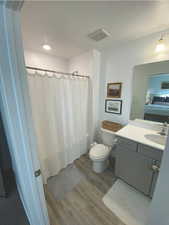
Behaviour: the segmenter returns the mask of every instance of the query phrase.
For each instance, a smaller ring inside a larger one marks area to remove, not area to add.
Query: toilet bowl
[[[107,168],[108,164],[108,160],[111,149],[111,147],[106,146],[102,144],[97,144],[93,146],[90,151],[89,156],[92,161],[93,165],[93,169],[96,173],[100,173],[104,171]]]
[[[100,144],[94,143],[91,148],[89,154],[89,156],[92,161],[93,167],[93,171],[97,173],[102,173],[108,166],[108,160],[112,149],[115,144],[115,135],[112,131],[111,133],[106,131],[105,129],[101,128],[100,132],[101,136],[101,140],[102,144]]]

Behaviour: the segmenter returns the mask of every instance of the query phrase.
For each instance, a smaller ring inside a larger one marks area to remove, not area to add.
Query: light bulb
[[[44,44],[43,46],[43,50],[44,49],[48,51],[51,50],[51,46],[46,44]]]
[[[163,52],[166,48],[165,44],[164,43],[163,38],[162,38],[158,41],[158,45],[157,43],[155,51],[158,52]]]

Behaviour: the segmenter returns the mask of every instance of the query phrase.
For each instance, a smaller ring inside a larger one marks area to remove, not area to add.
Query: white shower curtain
[[[61,169],[65,167],[83,154],[87,152],[88,134],[88,126],[87,122],[88,110],[88,78],[83,78],[57,77],[43,76],[36,73],[36,75],[29,75],[28,77],[33,116],[37,138],[38,149],[41,167],[44,183],[46,183],[48,177],[56,175]]]

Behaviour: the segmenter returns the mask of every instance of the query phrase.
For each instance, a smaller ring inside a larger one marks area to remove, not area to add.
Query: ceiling
[[[78,55],[85,51],[89,50],[93,48],[100,49],[110,46],[116,46],[124,42],[135,39],[157,32],[164,30],[169,28],[169,18],[168,14],[169,10],[169,2],[145,1],[113,1],[109,2],[105,1],[93,2],[82,1],[78,2],[69,2],[45,1],[41,2],[29,1],[30,2],[25,2],[22,11],[22,28],[24,45],[25,49],[46,53],[41,46],[45,43],[52,45],[52,49],[49,53],[60,57],[69,58]],[[105,28],[111,35],[111,36],[99,42],[95,42],[89,39],[86,35],[100,28]]]

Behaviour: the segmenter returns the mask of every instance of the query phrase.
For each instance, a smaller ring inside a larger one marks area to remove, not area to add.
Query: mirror
[[[169,61],[163,61],[161,62],[153,63],[135,66],[134,68],[132,88],[132,103],[131,108],[130,119],[132,120],[137,118],[151,121],[162,122],[169,122]]]

